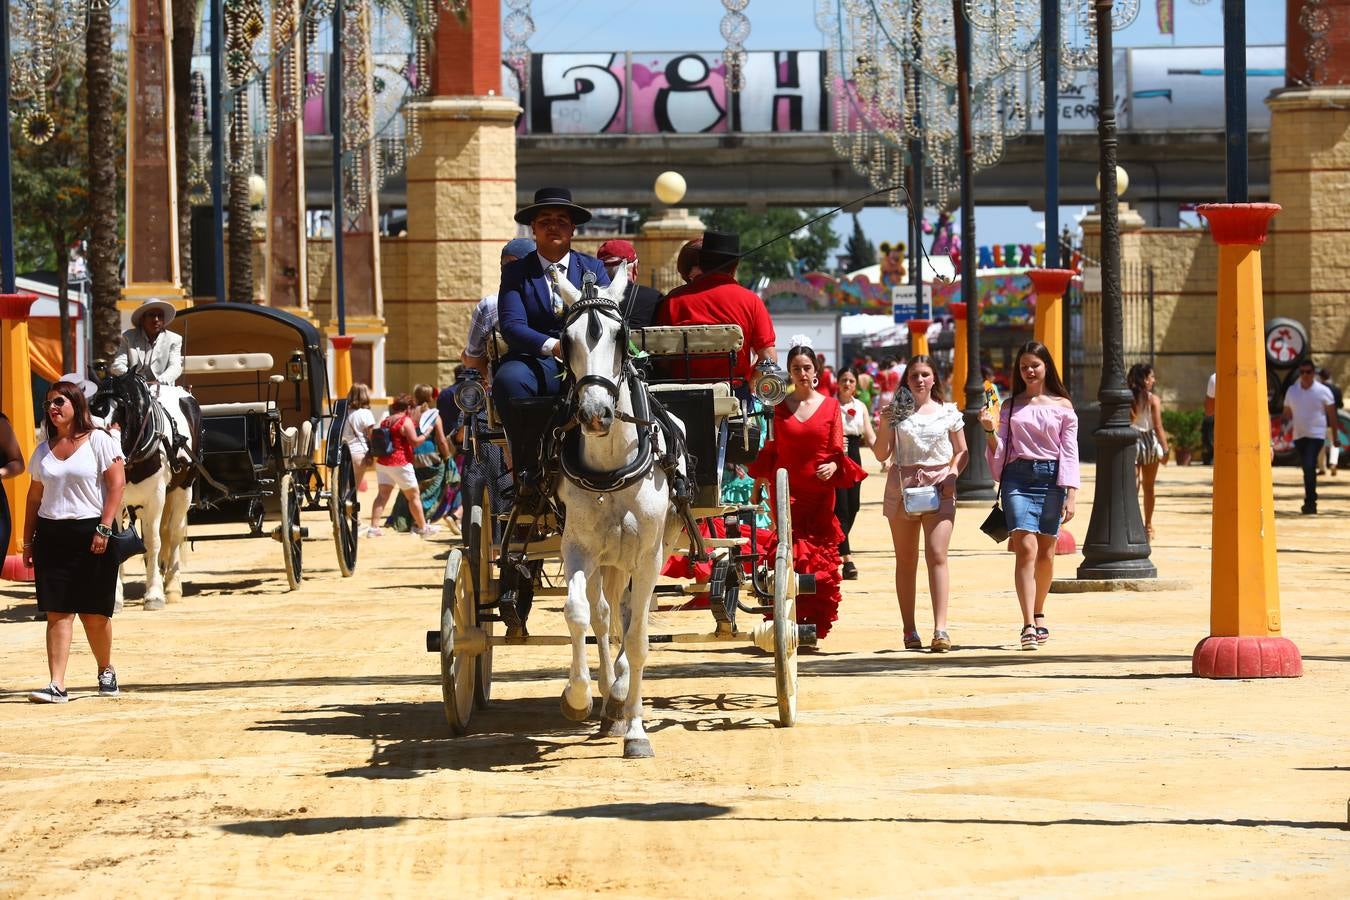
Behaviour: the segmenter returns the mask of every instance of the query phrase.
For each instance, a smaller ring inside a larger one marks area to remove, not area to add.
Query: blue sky
[[[718,28],[725,9],[719,0],[533,0],[531,10],[536,30],[528,45],[535,52],[647,50],[713,50],[724,45]],[[1156,0],[1143,0],[1135,23],[1115,35],[1116,46],[1218,45],[1222,43],[1222,0],[1197,5],[1193,0],[1174,0],[1175,35],[1160,35],[1156,27]],[[751,50],[814,49],[825,45],[814,23],[816,0],[751,0],[746,11],[752,27],[746,47]],[[1043,217],[1026,207],[977,207],[978,243],[1026,242],[1040,237]],[[1285,13],[1283,0],[1246,0],[1249,43],[1283,43],[1285,33]],[[873,242],[903,238],[907,230],[907,214],[893,209],[869,208],[860,215],[864,229]],[[1080,207],[1063,207],[1060,221],[1072,225]],[[846,218],[836,228],[843,233],[852,226]]]

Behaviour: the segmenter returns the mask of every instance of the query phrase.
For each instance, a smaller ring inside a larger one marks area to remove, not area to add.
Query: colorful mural
[[[815,272],[804,274],[801,278],[771,282],[761,293],[771,308],[826,311],[844,314],[871,314],[890,315],[892,311],[891,288],[873,282],[865,275],[850,279]],[[1028,275],[1021,269],[983,274],[977,277],[982,324],[991,327],[1026,327],[1034,321],[1035,291]],[[961,285],[958,281],[950,284],[939,282],[933,284],[933,317],[946,317],[948,303],[963,301]]]

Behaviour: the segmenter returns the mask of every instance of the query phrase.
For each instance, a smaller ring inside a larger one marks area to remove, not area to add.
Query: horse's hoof
[[[634,759],[653,758],[655,754],[649,739],[644,738],[638,739],[625,739],[624,744],[624,759]]]
[[[173,604],[182,602],[182,595],[181,591],[167,591],[165,597],[165,602],[168,604]]]
[[[622,737],[626,731],[625,722],[621,719],[615,719],[608,716],[602,716],[599,728],[596,734],[596,738],[617,737]]]
[[[588,703],[586,706],[578,708],[571,707],[567,698],[566,691],[561,696],[560,704],[561,710],[564,717],[571,721],[578,722],[583,722],[588,719],[592,711],[593,703]]]
[[[607,698],[604,708],[603,716],[607,720],[618,720],[623,718],[623,713],[624,701],[611,696]]]
[[[165,607],[165,600],[161,598],[148,598],[144,601],[143,608],[146,611],[154,611],[163,610]]]

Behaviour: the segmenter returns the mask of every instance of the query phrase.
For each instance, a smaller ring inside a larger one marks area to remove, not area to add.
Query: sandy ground
[[[631,896],[1158,895],[1210,897],[1350,894],[1350,741],[1350,620],[1345,613],[1350,473],[1327,485],[1320,518],[1299,518],[1298,472],[1276,470],[1284,623],[1304,654],[1305,678],[1224,684],[1189,678],[1191,650],[1208,625],[1209,470],[1163,470],[1155,560],[1161,574],[1188,587],[1160,593],[1077,594],[1050,598],[1051,643],[1037,653],[1019,653],[1010,559],[976,530],[984,510],[962,509],[953,549],[952,654],[903,652],[878,477],[869,478],[855,538],[863,577],[847,592],[840,622],[819,655],[802,659],[799,726],[776,728],[771,660],[748,650],[657,647],[650,658],[648,693],[656,760],[622,761],[619,742],[562,720],[556,705],[567,659],[563,647],[498,650],[493,709],[476,714],[472,736],[450,739],[441,708],[437,657],[424,652],[424,632],[436,626],[444,541],[393,535],[362,543],[358,576],[340,579],[322,515],[307,514],[309,581],[287,593],[277,545],[265,540],[199,544],[190,557],[189,595],[163,612],[145,613],[135,596],[114,623],[122,699],[98,700],[93,661],[77,630],[68,706],[29,705],[25,692],[46,682],[41,629],[28,586],[0,586],[0,895],[315,896],[338,889],[360,896],[595,894]],[[530,622],[535,633],[565,633],[556,601],[545,601]],[[707,613],[662,614],[661,630],[708,630]],[[1089,516],[1090,485],[1072,531],[1081,538]],[[1059,573],[1071,573],[1079,558],[1060,557]]]

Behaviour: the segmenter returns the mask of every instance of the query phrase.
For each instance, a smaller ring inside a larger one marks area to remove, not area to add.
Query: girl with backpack
[[[370,450],[375,455],[378,490],[372,509],[371,525],[367,531],[367,537],[377,537],[383,534],[378,524],[383,516],[385,506],[394,489],[398,488],[406,499],[414,522],[413,533],[426,538],[440,530],[438,526],[428,525],[423,514],[418,484],[413,464],[413,448],[421,444],[434,434],[435,428],[423,433],[418,432],[414,418],[410,413],[414,405],[412,396],[405,393],[398,396],[391,405],[390,414],[371,431]]]

